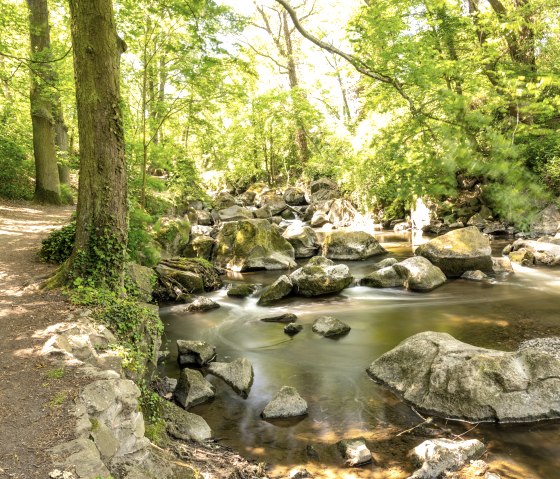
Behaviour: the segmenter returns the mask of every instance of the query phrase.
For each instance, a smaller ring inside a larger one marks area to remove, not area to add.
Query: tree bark
[[[30,98],[36,178],[35,189],[35,199],[40,202],[56,204],[61,204],[60,187],[57,163],[55,141],[56,134],[54,113],[54,99],[48,90],[48,83],[54,81],[55,77],[52,66],[48,61],[50,57],[50,36],[47,0],[27,0],[29,11],[30,39],[32,64],[31,73],[31,87]],[[41,62],[33,62],[39,58]]]
[[[126,45],[116,34],[112,0],[85,1],[81,0],[70,0],[78,120],[80,157],[80,179],[78,197],[75,247],[66,267],[70,281],[79,277],[95,286],[102,286],[114,289],[122,286],[123,275],[126,258],[127,232],[127,183],[119,83],[119,62]]]

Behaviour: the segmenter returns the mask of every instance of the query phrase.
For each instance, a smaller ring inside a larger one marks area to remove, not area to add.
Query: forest
[[[1,0],[0,5],[0,233],[2,303],[12,307],[0,316],[0,346],[11,359],[4,370],[23,373],[19,342],[34,329],[35,369],[49,367],[41,386],[49,400],[44,421],[77,416],[76,431],[40,438],[52,446],[46,449],[21,424],[0,421],[1,435],[22,434],[9,445],[0,446],[0,475],[31,478],[224,478],[551,479],[560,468],[560,325],[557,319],[560,251],[560,0]],[[29,441],[27,456],[19,458],[18,441]]]

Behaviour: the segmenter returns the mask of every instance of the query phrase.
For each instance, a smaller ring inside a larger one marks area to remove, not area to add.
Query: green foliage
[[[62,204],[70,205],[74,205],[75,203],[75,193],[71,186],[67,184],[60,184],[60,186],[61,200]]]
[[[149,231],[154,222],[154,218],[138,206],[130,208],[129,217],[129,222],[128,241],[127,245],[129,258],[133,261],[145,266],[152,267],[158,264],[161,258],[159,248],[155,243],[153,238]]]
[[[55,368],[48,371],[46,375],[49,379],[60,379],[64,376],[65,372],[64,368],[60,367],[62,368]]]
[[[142,385],[141,389],[140,406],[146,423],[145,430],[145,436],[152,442],[162,447],[166,445],[168,438],[166,431],[166,423],[162,416],[162,403],[163,399],[156,393],[150,390],[146,385]]]
[[[33,170],[33,165],[28,159],[28,152],[11,138],[5,138],[6,132],[0,129],[0,163],[2,166],[0,169],[0,197],[11,199],[22,199],[29,200],[33,198],[34,186],[34,181],[32,180]]]
[[[74,245],[76,230],[76,223],[74,221],[67,225],[50,233],[48,237],[42,241],[42,245],[38,255],[45,261],[52,263],[56,263],[60,264],[67,260],[70,256]]]

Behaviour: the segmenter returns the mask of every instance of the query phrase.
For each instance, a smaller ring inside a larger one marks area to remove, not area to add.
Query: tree
[[[55,103],[49,87],[55,79],[54,71],[51,63],[49,21],[47,0],[27,0],[29,11],[30,41],[31,47],[31,89],[30,98],[33,133],[33,144],[36,174],[35,199],[41,202],[57,204],[61,203],[59,177],[57,165],[55,141],[56,135]]]
[[[111,0],[99,0],[95,2],[71,0],[70,6],[75,73],[80,155],[80,179],[78,197],[75,246],[66,266],[67,275],[71,279],[81,278],[94,285],[115,288],[122,284],[126,255],[127,233],[127,180],[119,82],[120,78],[119,67],[121,53],[125,50],[125,43],[117,36]]]

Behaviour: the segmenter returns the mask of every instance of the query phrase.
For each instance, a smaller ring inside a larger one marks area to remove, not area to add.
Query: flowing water
[[[244,401],[217,378],[206,376],[217,388],[216,399],[211,403],[195,407],[191,411],[204,417],[220,441],[257,460],[277,465],[273,472],[282,473],[295,465],[303,464],[319,478],[406,478],[414,468],[406,454],[413,447],[435,434],[481,439],[489,448],[485,461],[504,479],[560,479],[560,421],[515,425],[469,424],[441,420],[432,428],[421,427],[399,434],[423,422],[417,413],[370,379],[365,371],[372,361],[411,335],[427,330],[445,332],[462,341],[482,347],[513,350],[521,340],[560,334],[560,269],[516,267],[516,273],[486,283],[455,279],[429,293],[415,293],[399,289],[348,288],[338,295],[315,299],[289,298],[273,307],[257,307],[257,297],[242,299],[228,298],[225,289],[207,295],[222,307],[206,313],[185,313],[181,305],[164,306],[160,312],[166,328],[165,345],[176,359],[176,339],[203,339],[217,347],[219,361],[229,361],[243,356],[253,363],[255,378],[249,397]],[[309,403],[309,415],[301,419],[264,422],[259,415],[266,404],[282,385],[294,386]],[[341,460],[334,447],[339,439],[358,436],[365,438],[377,464],[355,469],[340,469]],[[320,315],[332,315],[349,324],[352,329],[348,335],[336,340],[320,337],[311,331],[311,323]],[[411,238],[407,234],[376,235],[393,257],[403,259],[412,255]],[[260,322],[260,318],[285,312],[295,313],[304,330],[292,338],[284,334],[282,324]],[[283,272],[257,272],[253,273],[229,273],[225,282],[248,282],[268,285]],[[357,280],[371,272],[376,258],[361,262],[346,262]],[[162,373],[178,378],[179,370],[174,359],[162,366]],[[498,242],[494,245],[497,256],[504,243]]]

